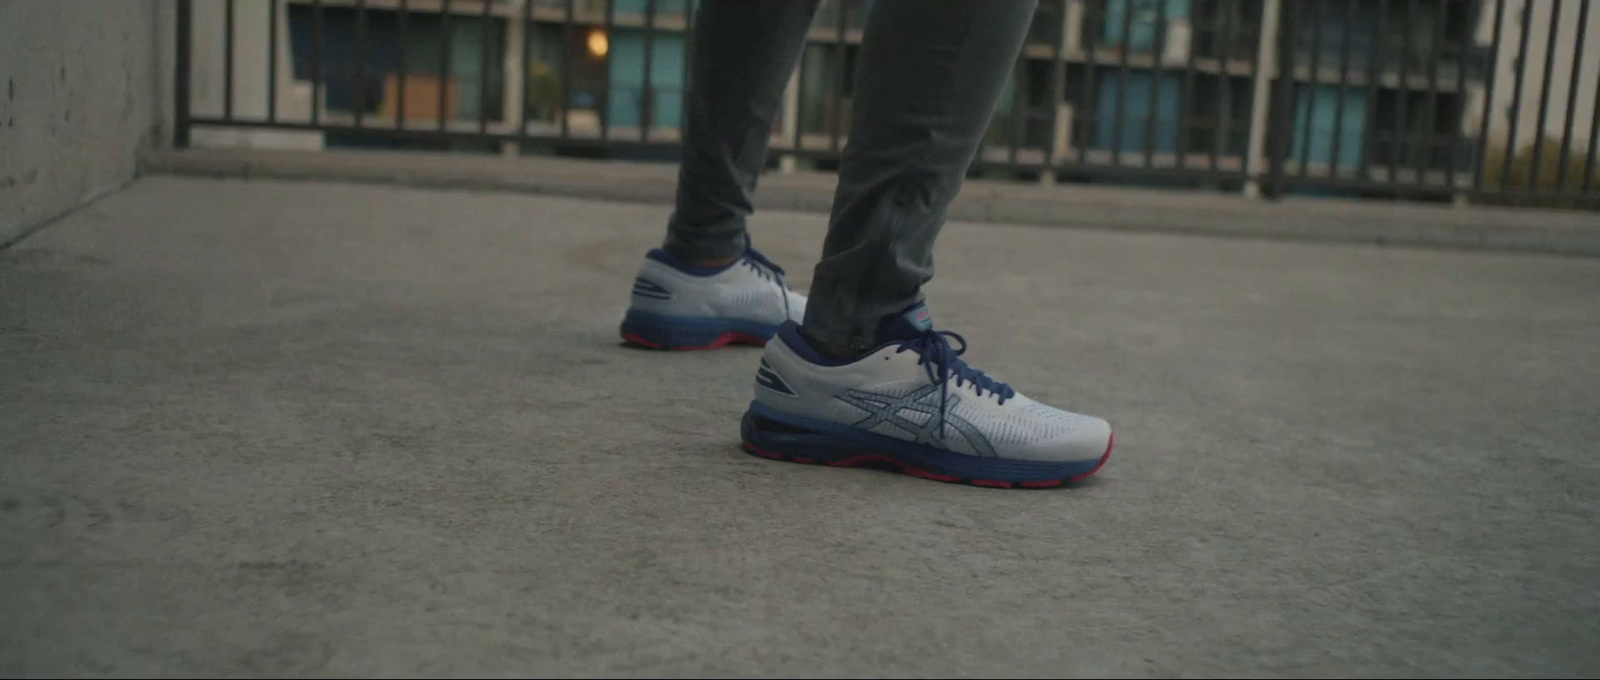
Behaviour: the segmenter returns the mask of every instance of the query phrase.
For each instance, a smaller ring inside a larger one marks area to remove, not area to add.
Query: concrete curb
[[[1157,232],[1322,242],[1364,243],[1456,249],[1600,257],[1600,216],[1582,212],[1303,198],[1271,202],[1198,192],[1075,186],[1047,187],[976,179],[968,183],[948,214],[951,220],[1007,223],[1103,230]],[[403,152],[300,152],[225,150],[148,151],[142,158],[142,172],[192,176],[343,181],[434,188],[520,192],[626,202],[670,203],[675,193],[676,169],[672,165],[545,158],[507,158]],[[758,209],[827,213],[831,207],[835,179],[825,173],[764,176],[756,200]]]

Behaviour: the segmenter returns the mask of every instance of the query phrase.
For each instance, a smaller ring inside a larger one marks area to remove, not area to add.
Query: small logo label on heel
[[[777,371],[763,358],[760,363],[756,380],[757,384],[770,390],[789,397],[798,397],[797,393],[791,388]]]
[[[633,295],[654,299],[667,300],[672,298],[673,294],[665,288],[651,281],[641,277],[636,277],[632,291]]]

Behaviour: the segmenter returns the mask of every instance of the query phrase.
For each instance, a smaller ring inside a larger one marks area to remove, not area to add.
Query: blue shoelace
[[[776,282],[781,289],[786,319],[792,319],[787,286],[785,279],[785,270],[749,245],[748,234],[746,240],[747,247],[741,259],[742,263],[756,272],[762,278]]]
[[[940,386],[939,437],[944,438],[945,420],[949,385],[952,380],[958,388],[971,382],[979,397],[984,396],[986,391],[995,395],[1001,405],[1007,399],[1015,397],[1015,391],[1008,384],[999,381],[972,367],[959,358],[967,349],[967,341],[956,332],[929,330],[913,339],[900,342],[897,352],[913,351],[919,354],[918,366],[923,366],[931,382]],[[953,347],[947,337],[961,343],[959,348]]]

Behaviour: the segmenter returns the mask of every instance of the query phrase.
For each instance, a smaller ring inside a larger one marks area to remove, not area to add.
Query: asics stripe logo
[[[660,285],[641,277],[636,277],[632,291],[633,295],[654,299],[667,300],[673,297],[672,293]]]
[[[798,395],[770,365],[763,357],[760,363],[756,380],[757,384],[770,390],[791,397],[798,397]]]
[[[952,412],[962,399],[959,395],[949,395],[944,420],[946,432],[939,432],[940,391],[937,385],[927,385],[906,395],[898,397],[859,390],[849,390],[836,398],[868,413],[867,417],[855,423],[854,427],[869,431],[880,424],[887,424],[905,432],[916,443],[948,450],[947,436],[957,433],[966,440],[976,455],[990,457],[998,456],[987,439],[972,423]],[[901,411],[921,415],[918,419],[906,418]]]

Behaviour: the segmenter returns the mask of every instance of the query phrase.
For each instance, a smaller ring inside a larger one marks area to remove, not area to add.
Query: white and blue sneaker
[[[690,265],[660,248],[649,252],[635,279],[630,304],[620,328],[623,339],[642,348],[674,350],[716,349],[730,344],[765,345],[782,323],[803,318],[807,297],[788,290],[783,269],[749,246],[742,256],[726,266],[709,268]]]
[[[756,376],[755,397],[741,423],[743,446],[751,453],[771,459],[839,466],[889,467],[917,477],[982,486],[1044,488],[1080,480],[1097,472],[1110,456],[1113,438],[1111,426],[1100,418],[1063,411],[1032,400],[966,364],[958,357],[966,350],[965,340],[953,332],[932,330],[925,306],[918,305],[901,316],[890,317],[880,326],[879,339],[887,341],[864,355],[845,362],[829,360],[811,348],[794,323],[786,323],[766,349]],[[960,341],[960,348],[951,347],[949,339]]]

